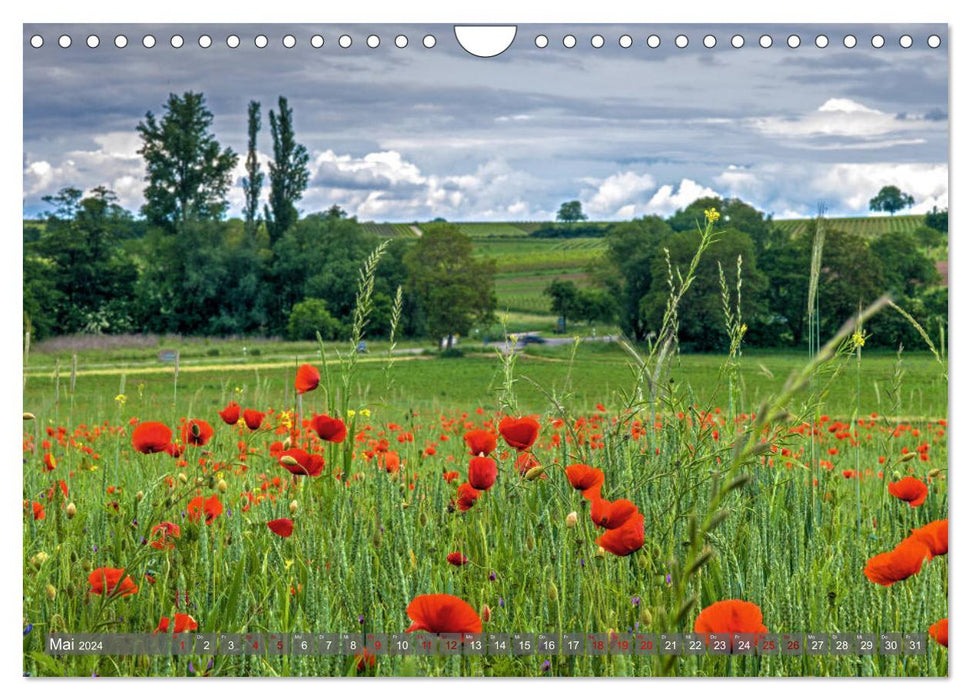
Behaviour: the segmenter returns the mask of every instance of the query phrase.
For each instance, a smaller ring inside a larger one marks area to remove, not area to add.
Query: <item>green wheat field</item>
[[[673,289],[661,329],[652,345],[584,342],[512,352],[486,346],[456,358],[392,353],[395,343],[375,343],[364,357],[351,351],[364,334],[369,301],[366,277],[358,293],[359,317],[348,344],[278,344],[239,360],[201,351],[166,365],[152,356],[92,351],[78,359],[25,352],[23,407],[24,672],[32,676],[947,676],[947,608],[947,358],[931,345],[896,353],[867,349],[867,322],[874,313],[895,313],[880,301],[802,353],[747,353],[744,322],[725,294],[727,350],[723,355],[680,355],[676,342],[678,302],[692,282],[693,266]],[[364,652],[334,655],[53,655],[43,650],[48,633],[233,634],[405,634],[409,628],[430,633],[602,634],[619,638],[668,633],[839,634],[917,633],[924,643],[919,654],[673,655],[531,653],[398,656]],[[546,261],[569,270],[589,242],[570,240]],[[535,296],[531,287],[498,279],[500,297]],[[433,595],[458,598],[462,607],[429,612]],[[515,238],[515,225],[477,233]],[[921,535],[942,520],[944,542]]]

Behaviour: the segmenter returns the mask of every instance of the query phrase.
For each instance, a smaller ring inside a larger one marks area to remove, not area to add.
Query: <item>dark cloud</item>
[[[136,198],[141,174],[131,160],[132,134],[147,111],[161,112],[169,93],[204,91],[220,142],[244,152],[246,103],[258,99],[266,113],[284,93],[294,110],[298,136],[315,158],[329,151],[336,157],[317,161],[311,185],[321,191],[384,192],[378,199],[412,202],[400,211],[386,210],[387,219],[435,213],[430,202],[455,197],[458,217],[469,205],[468,217],[525,202],[535,214],[554,211],[561,197],[578,196],[586,182],[628,171],[651,175],[661,186],[687,179],[718,189],[716,178],[730,166],[755,166],[796,161],[824,166],[837,163],[945,163],[947,156],[947,29],[941,25],[797,25],[782,31],[777,25],[655,26],[604,25],[520,26],[513,46],[489,60],[472,57],[455,43],[452,25],[344,25],[25,25],[24,30],[24,115],[25,211],[37,212],[42,195],[74,178],[81,188],[109,182]],[[917,145],[912,138],[888,137],[879,148],[844,134],[789,138],[753,129],[753,120],[766,117],[797,122],[832,98],[851,99],[873,110],[919,118],[928,126]],[[497,161],[520,177],[515,186],[489,187]],[[394,150],[401,162],[380,167],[360,163],[369,154]],[[805,191],[772,192],[773,201],[799,202]],[[880,51],[869,46],[869,36],[879,31],[889,39]],[[906,32],[914,37],[914,46],[904,51],[892,38]],[[795,51],[784,46],[787,33],[799,34],[804,46]],[[820,51],[811,44],[820,32],[830,36],[830,48]],[[842,48],[842,36],[851,32],[860,39],[856,50]],[[941,49],[927,49],[926,37],[934,32],[944,39]],[[45,47],[33,50],[26,41],[33,33],[44,36]],[[759,35],[770,33],[776,45],[767,50],[758,47]],[[367,48],[365,39],[371,31],[382,38],[378,49]],[[227,34],[237,34],[243,43],[235,50],[224,45]],[[267,35],[269,46],[258,50],[252,41],[258,32]],[[655,32],[663,38],[660,48],[649,48],[645,38]],[[186,40],[182,49],[172,48],[167,41],[176,32]],[[118,49],[111,43],[118,33],[128,36],[128,48]],[[539,33],[548,36],[549,46],[541,51],[532,43]],[[564,49],[561,38],[568,33],[577,37],[576,48]],[[97,50],[84,45],[88,33],[102,38]],[[270,152],[267,118],[259,150]],[[157,37],[155,49],[140,46],[145,33]],[[73,36],[70,49],[56,46],[60,34]],[[730,46],[733,33],[746,38],[743,50]],[[688,36],[688,49],[674,47],[676,34]],[[407,49],[394,47],[397,33],[409,37]],[[202,33],[213,38],[211,49],[197,47]],[[437,37],[434,50],[421,46],[425,34]],[[709,31],[718,39],[713,50],[702,47]],[[308,46],[313,34],[325,37],[322,49]],[[296,49],[281,45],[286,33],[298,39]],[[337,47],[342,33],[354,40],[348,50]],[[601,50],[590,46],[594,33],[606,38]],[[619,47],[621,34],[633,37],[631,49]]]

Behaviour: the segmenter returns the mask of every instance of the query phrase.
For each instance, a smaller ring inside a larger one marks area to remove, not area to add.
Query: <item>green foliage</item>
[[[936,228],[930,226],[922,225],[913,230],[913,235],[917,242],[926,249],[930,250],[947,244],[947,233],[941,231]]]
[[[554,313],[564,319],[566,325],[570,319],[584,321],[588,323],[603,322],[612,322],[616,316],[616,303],[613,297],[607,290],[599,289],[579,289],[573,281],[555,279],[544,289],[544,295],[551,299],[550,308]]]
[[[36,337],[42,338],[51,333],[102,332],[123,332],[132,329],[132,324],[126,306],[135,284],[137,272],[119,246],[120,232],[131,223],[131,215],[117,204],[114,192],[98,186],[85,198],[78,189],[66,188],[44,199],[53,209],[47,216],[43,231],[36,241],[24,244],[24,310]]]
[[[223,150],[211,132],[213,116],[206,106],[204,95],[189,91],[180,96],[171,93],[160,121],[150,111],[136,128],[143,141],[139,153],[145,160],[147,185],[144,192],[145,201],[141,211],[149,223],[175,233],[189,221],[216,221],[223,216],[227,207],[226,196],[237,161],[237,155],[229,148]]]
[[[697,200],[684,209],[679,210],[667,220],[673,231],[690,231],[705,227],[705,210],[715,209],[719,214],[719,225],[745,233],[752,239],[758,255],[769,245],[773,228],[771,216],[767,216],[752,206],[736,198],[724,199],[717,197],[705,197]]]
[[[682,299],[677,312],[679,336],[686,347],[694,350],[707,351],[727,349],[728,341],[724,325],[724,314],[720,292],[719,263],[723,271],[729,289],[734,290],[738,283],[738,260],[741,256],[742,290],[743,288],[741,315],[743,322],[760,319],[765,315],[764,293],[768,282],[757,266],[754,243],[746,234],[733,229],[716,232],[715,239],[699,262],[695,280]],[[650,291],[641,299],[639,312],[646,325],[653,330],[658,330],[671,293],[668,264],[669,260],[675,281],[685,273],[701,242],[701,232],[686,230],[671,235],[662,243],[669,255],[657,255],[652,260],[652,277]]]
[[[301,199],[308,183],[309,173],[307,166],[310,157],[304,146],[296,142],[293,124],[293,110],[289,108],[287,99],[281,95],[278,100],[279,114],[274,113],[271,109],[269,115],[273,145],[273,160],[269,165],[269,177],[271,189],[269,204],[266,210],[266,218],[271,240],[274,243],[296,223],[298,215],[295,204]]]
[[[897,187],[892,185],[888,185],[883,187],[875,197],[870,200],[869,207],[871,211],[881,211],[886,212],[892,216],[896,212],[914,205],[915,201],[912,195],[904,193]]]
[[[248,134],[246,167],[247,175],[243,179],[242,183],[245,195],[244,220],[249,231],[253,231],[258,221],[259,201],[262,190],[264,175],[261,170],[257,152],[257,137],[261,126],[260,103],[256,101],[251,101],[248,106],[247,129]]]
[[[926,226],[936,230],[946,235],[948,232],[948,209],[939,210],[935,205],[932,210],[924,215],[924,223]]]
[[[881,263],[886,290],[895,295],[913,296],[918,288],[934,283],[939,279],[934,263],[922,252],[917,235],[908,233],[887,233],[870,242],[870,250]]]
[[[581,202],[577,200],[572,200],[561,204],[556,216],[557,220],[566,223],[575,223],[587,220],[588,217],[583,212]]]
[[[324,300],[320,299],[310,298],[295,304],[291,310],[288,322],[288,339],[293,340],[313,340],[318,332],[323,340],[333,340],[339,337],[342,330],[341,323],[331,315]]]
[[[434,338],[467,334],[475,324],[488,323],[496,306],[494,286],[495,264],[493,260],[474,257],[471,240],[454,224],[438,223],[426,225],[422,236],[405,255],[405,264],[408,271],[407,287],[419,300],[429,335]]]
[[[667,222],[655,215],[615,225],[607,237],[608,249],[604,259],[604,265],[599,274],[605,288],[614,290],[619,298],[621,326],[624,332],[640,340],[646,338],[649,331],[649,324],[641,312],[641,300],[651,291],[654,271],[652,261],[661,251],[662,242],[673,232]]]
[[[579,238],[602,237],[608,234],[613,225],[602,223],[590,222],[592,223],[580,223],[560,224],[550,223],[544,224],[534,230],[528,235],[532,238]]]

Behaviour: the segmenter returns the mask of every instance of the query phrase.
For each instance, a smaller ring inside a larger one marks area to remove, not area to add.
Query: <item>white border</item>
[[[952,141],[949,198],[951,205],[951,267],[958,270],[971,261],[962,226],[962,177],[968,144],[957,124],[967,129],[969,92],[962,69],[971,53],[961,42],[967,24],[957,2],[893,0],[871,3],[822,0],[807,3],[701,0],[685,3],[599,1],[583,5],[527,3],[520,0],[479,0],[475,3],[373,0],[367,3],[245,3],[222,0],[168,0],[164,3],[140,4],[125,0],[110,0],[95,4],[51,0],[41,3],[17,3],[15,13],[4,10],[4,94],[10,101],[2,113],[5,160],[1,169],[7,235],[5,261],[12,273],[0,276],[4,289],[2,346],[7,372],[0,373],[0,395],[12,397],[21,394],[19,373],[12,371],[20,355],[20,275],[22,164],[22,22],[335,22],[549,23],[572,22],[609,23],[756,23],[949,22],[952,98],[949,107]],[[441,680],[382,681],[353,689],[335,680],[245,683],[241,680],[222,682],[219,688],[192,686],[192,692],[230,692],[235,697],[264,697],[269,693],[381,693],[395,697],[458,693],[467,698],[490,698],[511,691],[536,692],[540,683],[553,684],[543,690],[559,699],[612,693],[645,695],[675,693],[680,697],[708,696],[713,693],[762,693],[797,698],[847,692],[878,694],[882,699],[932,693],[935,698],[951,695],[968,674],[952,650],[949,681],[871,680],[792,680],[783,684],[766,680],[732,680],[727,687],[715,686],[720,680],[670,681],[507,680],[503,681]],[[115,697],[161,698],[190,687],[142,680],[109,681],[110,691],[99,682],[21,680],[13,692],[68,697],[110,693]],[[14,637],[21,624],[21,591],[18,576],[0,577],[6,604],[2,608],[4,678],[21,677],[21,639]],[[951,414],[968,417],[971,369],[963,362],[969,323],[951,325]],[[19,460],[21,419],[12,399],[3,412],[5,471],[12,479]],[[15,487],[6,489],[1,511],[8,527],[20,529],[20,490]],[[971,309],[971,298],[962,275],[950,274],[951,309]],[[950,437],[951,455],[971,455],[971,431],[958,429]],[[959,591],[965,569],[951,553],[951,591]],[[950,480],[952,498],[963,482],[964,459],[958,458]],[[960,549],[967,529],[959,510],[951,528]],[[11,568],[22,558],[20,549],[9,548],[5,560]],[[961,606],[961,596],[952,594],[949,614]],[[966,638],[959,623],[958,639]]]

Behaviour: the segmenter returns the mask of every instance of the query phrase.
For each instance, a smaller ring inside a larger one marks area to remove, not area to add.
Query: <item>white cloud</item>
[[[948,204],[948,169],[946,163],[838,163],[834,164],[770,164],[749,167],[732,166],[714,178],[726,196],[738,197],[779,218],[791,218],[814,215],[818,203],[825,203],[832,215],[857,215],[867,213],[870,199],[885,185],[894,185],[915,198],[915,205],[907,213],[923,213],[935,206],[942,208]]]
[[[48,160],[33,160],[28,153],[23,173],[23,196],[38,198],[54,193],[61,188],[69,186],[83,188],[87,191],[94,187],[104,185],[116,192],[120,205],[134,210],[140,206],[143,186],[144,164],[137,152],[140,143],[137,134],[133,135],[126,132],[110,132],[93,138],[97,149],[67,151],[59,162],[53,163]]]
[[[600,181],[596,191],[592,195],[585,199],[585,204],[588,214],[598,218],[611,218],[624,215],[619,213],[621,209],[628,210],[634,206],[634,202],[645,200],[647,194],[656,188],[656,180],[651,174],[639,174],[631,171],[627,171],[611,175]]]
[[[813,144],[817,148],[868,148],[918,144],[926,143],[920,135],[921,131],[931,128],[942,128],[942,122],[933,122],[918,116],[906,115],[902,118],[864,105],[849,99],[831,98],[813,112],[795,118],[769,117],[755,118],[749,121],[752,127],[765,135],[802,139],[829,137],[841,139],[839,144]],[[914,136],[903,138],[898,135],[913,132]],[[886,138],[898,134],[897,138]]]
[[[685,178],[681,180],[676,191],[672,185],[664,185],[654,194],[648,203],[646,213],[667,216],[687,206],[696,200],[703,197],[715,197],[720,196],[717,192],[690,179]]]
[[[907,213],[919,214],[928,211],[934,206],[947,207],[948,199],[948,169],[945,163],[847,163],[830,166],[815,176],[810,183],[810,187],[836,198],[852,210],[868,210],[869,201],[884,185],[894,185],[915,198],[915,205]]]

